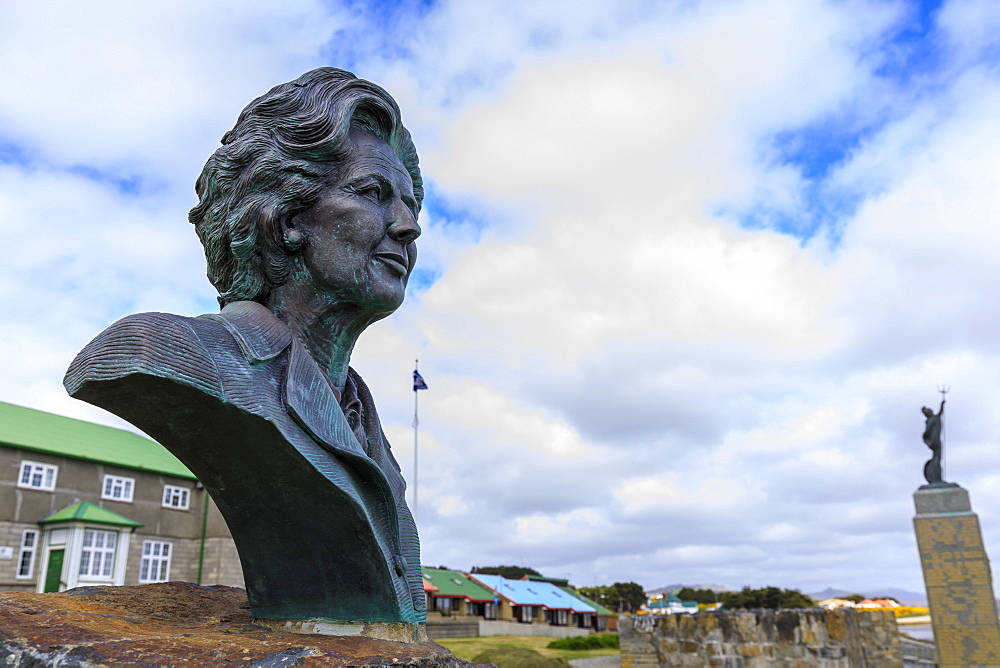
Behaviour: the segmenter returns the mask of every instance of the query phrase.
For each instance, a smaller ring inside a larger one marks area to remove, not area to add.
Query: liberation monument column
[[[938,665],[942,667],[1000,666],[1000,626],[989,561],[984,548],[978,517],[972,510],[968,491],[956,484],[942,481],[942,424],[946,389],[942,389],[942,403],[937,415],[928,407],[921,409],[927,419],[923,440],[933,453],[924,470],[927,482],[913,494],[916,511],[914,524],[938,654]]]

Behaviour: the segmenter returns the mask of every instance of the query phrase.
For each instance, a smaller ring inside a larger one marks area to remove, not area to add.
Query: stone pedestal
[[[950,482],[922,486],[914,495],[916,511],[914,525],[941,668],[1000,665],[1000,626],[989,561],[984,548],[978,517],[972,512],[968,491]]]

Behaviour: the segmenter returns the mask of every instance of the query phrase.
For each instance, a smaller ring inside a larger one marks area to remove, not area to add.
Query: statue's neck
[[[294,288],[276,291],[268,301],[268,308],[289,327],[327,377],[338,393],[344,392],[351,356],[355,345],[362,332],[378,318],[362,312],[358,309],[329,303],[325,300],[303,298],[301,291]]]

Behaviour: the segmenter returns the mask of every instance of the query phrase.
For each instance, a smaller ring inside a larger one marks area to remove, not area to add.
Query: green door
[[[64,558],[64,549],[50,550],[44,589],[46,593],[59,591],[61,575]]]

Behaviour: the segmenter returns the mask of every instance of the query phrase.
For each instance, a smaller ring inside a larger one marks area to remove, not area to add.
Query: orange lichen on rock
[[[14,592],[0,593],[0,663],[43,665],[132,665],[155,666],[228,664],[232,665],[379,666],[472,666],[476,664],[458,659],[437,643],[406,644],[368,638],[292,634],[270,630],[254,624],[244,590],[222,586],[205,587],[179,582],[121,587],[84,587],[61,593],[39,594]]]

